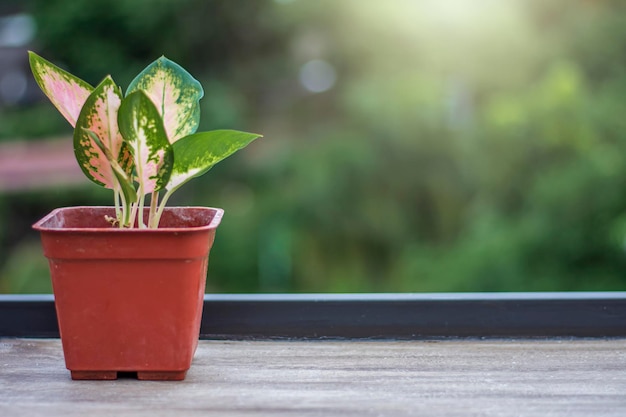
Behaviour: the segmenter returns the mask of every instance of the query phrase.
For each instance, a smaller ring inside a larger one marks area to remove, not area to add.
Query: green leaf
[[[124,98],[120,107],[118,115],[118,121],[120,130],[133,155],[136,174],[140,185],[139,189],[145,194],[162,189],[168,183],[173,165],[173,154],[172,147],[169,142],[160,116],[155,106],[143,91],[136,91]]]
[[[92,181],[101,186],[112,189],[116,188],[115,174],[105,153],[94,138],[93,134],[110,153],[115,160],[123,159],[123,139],[117,126],[117,115],[122,99],[121,90],[110,77],[106,77],[88,97],[78,117],[74,134],[74,152],[79,165],[87,177]]]
[[[60,68],[29,50],[29,61],[32,72],[37,83],[41,89],[59,111],[68,121],[75,128],[82,107],[88,97],[94,89],[91,85]]]
[[[160,57],[143,70],[130,84],[126,94],[129,95],[138,90],[143,90],[155,105],[161,115],[166,132],[170,142],[174,143],[181,138],[195,132],[198,127],[200,116],[200,108],[199,101],[204,94],[201,84],[179,65],[164,57]]]
[[[211,131],[193,134],[185,137],[173,144],[174,154],[174,167],[168,184],[166,188],[170,190],[177,188],[192,178],[197,177],[204,174],[216,164],[227,157],[246,146],[262,135],[232,130],[215,130]]]

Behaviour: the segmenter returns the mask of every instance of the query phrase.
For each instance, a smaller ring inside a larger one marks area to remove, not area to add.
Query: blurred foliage
[[[179,192],[170,204],[219,206],[227,210],[211,255],[208,292],[473,291],[620,290],[626,289],[626,76],[626,5],[619,1],[563,0],[474,1],[400,0],[363,4],[362,0],[30,0],[22,9],[34,16],[39,30],[32,49],[94,84],[109,73],[122,85],[161,53],[186,66],[205,86],[201,129],[230,128],[260,132],[266,136]],[[32,247],[37,238],[27,226],[53,207],[76,204],[108,204],[107,197],[86,185],[82,190],[0,194],[0,241],[4,249],[0,262],[0,291],[44,291],[46,287]],[[0,110],[0,140],[66,134],[71,130],[46,102]],[[301,69],[307,62],[323,60],[334,72],[316,74],[329,84],[320,92],[308,91]]]

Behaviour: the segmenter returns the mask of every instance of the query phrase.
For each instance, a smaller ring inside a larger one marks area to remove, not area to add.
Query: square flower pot
[[[66,366],[71,372],[72,379],[116,379],[118,372],[136,372],[138,379],[155,380],[183,380],[190,366],[198,343],[209,253],[223,213],[222,209],[195,207],[174,207],[164,210],[159,229],[119,229],[110,225],[105,216],[116,217],[112,207],[71,207],[56,209],[33,226],[41,235],[44,254],[48,258]]]

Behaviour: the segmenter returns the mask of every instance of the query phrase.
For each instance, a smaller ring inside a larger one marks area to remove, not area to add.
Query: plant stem
[[[156,214],[154,222],[155,227],[158,227],[159,222],[166,205],[167,202],[169,198],[173,193],[175,191],[179,188],[177,187],[167,190],[156,212]]]
[[[120,207],[120,194],[121,192],[118,185],[117,180],[115,180],[114,199],[115,211],[116,217],[119,222],[121,222],[122,215]]]
[[[141,229],[146,228],[146,226],[144,222],[144,211],[145,195],[143,191],[143,184],[140,184],[138,195],[138,207],[139,205],[138,212],[138,227]]]
[[[118,217],[119,228],[123,228],[127,225],[129,214],[129,208],[126,201],[125,195],[122,193],[116,193],[116,214],[118,213],[119,207],[118,208],[120,197],[122,206],[121,211]]]
[[[135,220],[137,215],[138,203],[133,203],[131,204],[130,217],[128,223],[128,227],[131,228],[135,227],[134,226]]]
[[[155,225],[155,221],[157,209],[159,197],[159,192],[157,191],[153,191],[151,195],[149,218],[148,222],[149,224],[149,228],[157,228],[158,226],[158,220]]]

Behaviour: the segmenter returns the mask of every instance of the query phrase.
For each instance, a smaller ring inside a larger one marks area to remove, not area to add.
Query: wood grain
[[[491,340],[391,341],[201,341],[192,366],[184,382],[148,382],[128,378],[115,381],[72,381],[64,365],[59,339],[0,339],[0,416],[215,416],[543,416],[626,416],[626,339],[590,340]]]

